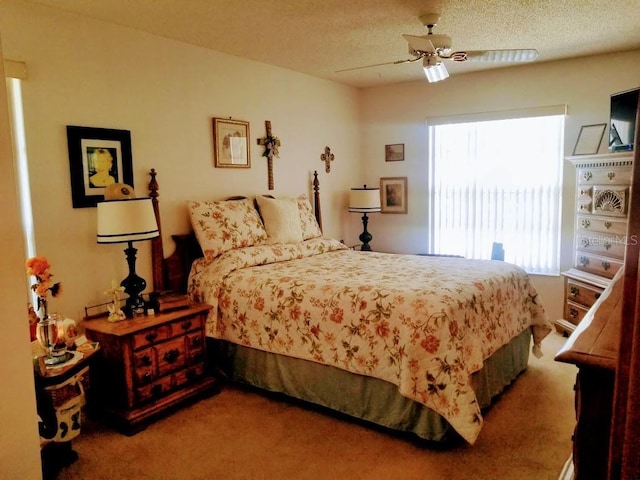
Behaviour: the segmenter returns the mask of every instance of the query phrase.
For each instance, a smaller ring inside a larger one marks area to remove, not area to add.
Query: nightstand
[[[199,395],[215,393],[216,382],[207,370],[206,361],[205,322],[210,305],[196,304],[179,310],[134,318],[112,323],[105,318],[83,321],[87,338],[100,343],[102,354],[95,363],[94,388],[98,410],[116,422],[115,426],[126,434],[134,434],[145,427],[149,421],[172,408]]]

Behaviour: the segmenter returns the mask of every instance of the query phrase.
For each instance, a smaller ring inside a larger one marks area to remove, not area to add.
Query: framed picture
[[[133,180],[131,138],[130,131],[77,126],[67,126],[67,133],[73,208],[95,207],[98,202],[104,200],[104,193],[105,187],[113,183],[124,183],[133,187]]]
[[[404,161],[404,144],[391,144],[389,145],[385,145],[385,161],[389,162],[392,161]]]
[[[250,168],[250,150],[249,141],[250,133],[249,122],[227,119],[217,118],[213,118],[214,160],[215,167],[236,168]]]
[[[603,123],[604,124],[583,125],[580,131],[574,148],[573,155],[582,155],[597,154],[607,125]]]
[[[381,203],[381,213],[391,213],[406,214],[408,210],[407,207],[407,177],[388,177],[380,179]]]

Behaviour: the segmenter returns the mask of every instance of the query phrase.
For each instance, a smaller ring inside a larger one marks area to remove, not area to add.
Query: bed
[[[194,234],[173,237],[176,243],[175,253],[165,260],[161,244],[153,246],[155,286],[186,289],[193,300],[213,305],[205,326],[212,366],[229,380],[276,392],[428,441],[443,442],[461,438],[472,445],[477,439],[483,423],[482,410],[527,367],[530,349],[539,356],[541,341],[552,329],[526,272],[506,262],[355,251],[322,234],[317,173],[314,177],[314,207],[304,194],[294,198],[256,197],[214,201],[188,201]],[[151,193],[159,220],[158,188],[152,172]]]

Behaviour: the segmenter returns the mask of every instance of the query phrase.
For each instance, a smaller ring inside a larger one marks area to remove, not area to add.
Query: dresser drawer
[[[187,332],[199,331],[202,327],[202,317],[199,315],[195,315],[161,325],[146,329],[136,333],[132,337],[133,345],[133,349],[136,350],[150,346],[174,337],[182,335]]]
[[[589,308],[570,301],[566,301],[565,306],[564,319],[568,321],[574,325],[578,325],[587,313]]]
[[[581,270],[608,278],[612,278],[623,265],[623,261],[612,258],[604,257],[584,252],[578,251],[575,257],[575,267]]]
[[[585,284],[572,279],[567,279],[566,291],[565,294],[568,301],[587,307],[591,307],[600,296],[603,290],[595,286]]]
[[[627,221],[622,219],[597,217],[588,215],[577,215],[577,229],[581,231],[591,231],[607,233],[613,235],[620,235],[618,236],[626,235],[627,231]]]
[[[205,372],[203,364],[196,364],[162,377],[150,384],[142,386],[136,389],[137,399],[140,403],[159,399],[185,386],[202,378]]]
[[[606,185],[623,184],[631,184],[631,169],[627,167],[591,168],[587,167],[577,169],[577,179],[578,185],[591,185],[602,184]]]
[[[623,260],[626,246],[626,236],[592,233],[579,233],[576,234],[576,241],[575,243],[576,249],[582,252],[614,257]]]

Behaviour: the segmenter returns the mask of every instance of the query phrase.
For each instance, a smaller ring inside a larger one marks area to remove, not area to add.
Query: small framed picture
[[[386,177],[380,179],[381,205],[381,213],[389,213],[406,214],[408,210],[407,205],[407,200],[408,196],[407,191],[407,177]]]
[[[250,148],[249,143],[250,131],[249,122],[237,120],[217,118],[213,118],[214,162],[215,167],[228,168],[250,168]]]
[[[404,144],[391,144],[389,145],[385,145],[385,161],[389,162],[394,161],[404,161]]]
[[[124,183],[133,187],[133,180],[131,138],[130,131],[77,126],[67,126],[67,133],[73,208],[95,207],[99,201],[104,200],[104,191],[107,186],[114,183]]]
[[[601,124],[585,125],[581,127],[574,149],[573,155],[584,155],[597,154],[602,141],[607,124]]]

